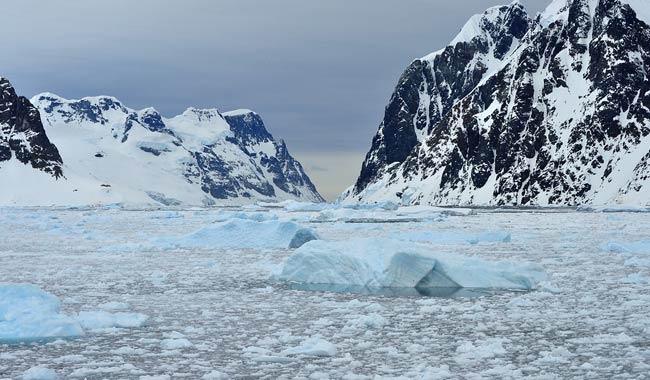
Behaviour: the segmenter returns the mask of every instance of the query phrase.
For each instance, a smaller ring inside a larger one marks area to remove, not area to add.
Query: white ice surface
[[[56,371],[60,379],[200,379],[216,371],[214,378],[257,378],[269,380],[318,379],[487,379],[520,380],[563,379],[644,379],[649,371],[647,342],[650,337],[650,255],[642,252],[617,253],[601,249],[610,241],[625,245],[649,239],[650,213],[621,212],[612,214],[550,210],[479,210],[473,215],[438,218],[437,210],[419,210],[416,220],[396,223],[398,212],[373,211],[371,222],[351,223],[314,220],[319,212],[289,212],[281,208],[126,210],[111,208],[52,209],[0,208],[0,278],[11,283],[33,283],[60,297],[62,314],[73,316],[83,311],[136,312],[151,316],[142,328],[112,328],[100,332],[90,331],[83,337],[36,344],[9,345],[0,343],[0,378],[21,379],[26,370],[39,365]],[[346,241],[355,237],[378,239],[392,234],[434,231],[475,235],[485,231],[506,231],[514,237],[510,243],[425,245],[441,252],[489,261],[532,262],[540,264],[550,277],[537,291],[504,293],[474,298],[435,298],[299,291],[268,280],[272,270],[295,251],[286,249],[173,248],[162,250],[150,246],[154,236],[185,236],[215,222],[230,213],[269,214],[269,220],[305,219],[299,225],[315,230],[326,241]],[[316,335],[336,346],[336,356],[282,355]],[[189,340],[187,347],[173,348],[178,342],[162,343],[167,340]],[[122,250],[106,249],[121,244]]]

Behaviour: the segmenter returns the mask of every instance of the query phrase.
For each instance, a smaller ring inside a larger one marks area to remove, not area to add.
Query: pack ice
[[[374,287],[427,288],[476,288],[529,290],[536,289],[546,276],[542,269],[536,265],[484,260],[484,259],[434,252],[429,248],[418,244],[386,239],[359,238],[347,241],[312,241],[299,248],[286,260],[280,273],[275,276],[278,280],[307,284],[326,284]]]
[[[160,239],[159,243],[177,248],[224,248],[257,249],[276,249],[297,248],[308,241],[318,239],[316,233],[293,222],[270,220],[261,222],[248,219],[235,218],[230,220],[209,225],[182,237],[175,239]]]
[[[76,320],[60,313],[60,302],[57,297],[32,285],[22,284],[0,283],[0,342],[20,342],[35,341],[53,338],[84,336],[82,328]]]

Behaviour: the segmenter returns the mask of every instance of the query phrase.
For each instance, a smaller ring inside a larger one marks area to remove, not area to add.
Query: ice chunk
[[[82,326],[87,329],[102,329],[115,327],[120,328],[133,328],[142,327],[148,319],[148,316],[140,313],[128,313],[124,312],[112,313],[104,311],[88,311],[79,313],[77,319]]]
[[[0,283],[0,342],[6,342],[13,343],[35,341],[53,338],[83,336],[83,329],[78,322],[71,318],[60,313],[60,300],[53,295],[42,290],[36,286],[25,284]]]
[[[316,233],[293,222],[269,220],[260,222],[253,220],[236,218],[231,220],[206,226],[195,232],[177,239],[158,239],[159,243],[179,248],[248,248],[252,249],[275,248],[296,248],[308,241],[318,238]]]
[[[310,241],[318,240],[318,237],[314,231],[306,228],[303,228],[295,232],[294,236],[289,244],[289,248],[298,248]]]
[[[627,254],[650,254],[650,240],[646,240],[648,239],[634,242],[628,242],[610,241],[604,244],[603,249],[608,252],[614,253]]]
[[[493,261],[435,252],[425,246],[418,244],[386,239],[361,238],[347,241],[312,241],[302,246],[284,262],[281,272],[275,275],[277,280],[308,284],[329,284],[356,285],[370,287],[443,288],[463,288],[518,289],[526,290],[535,289],[546,277],[542,269],[536,265]]]
[[[55,380],[59,378],[56,372],[48,368],[44,367],[32,367],[24,372],[22,376],[22,380]]]
[[[161,341],[161,344],[162,348],[170,350],[175,349],[180,349],[192,347],[193,345],[190,341],[184,338],[172,338]]]
[[[337,355],[337,349],[335,345],[319,337],[312,337],[303,341],[299,346],[282,351],[282,354],[287,356],[296,355],[301,355],[323,357],[329,357]]]
[[[218,371],[212,371],[208,373],[207,373],[201,377],[201,379],[206,380],[226,380],[229,378],[228,375],[222,372]]]

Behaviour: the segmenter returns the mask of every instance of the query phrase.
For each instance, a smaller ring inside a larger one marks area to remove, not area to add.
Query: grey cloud
[[[133,0],[22,0],[0,2],[2,49],[0,74],[10,78],[20,93],[30,96],[45,90],[71,98],[102,94],[114,95],[133,108],[153,106],[169,117],[189,107],[215,107],[225,110],[246,107],[259,112],[274,135],[285,139],[292,152],[318,152],[318,158],[350,151],[349,157],[362,157],[383,115],[384,107],[402,70],[413,59],[445,46],[471,15],[509,0],[336,0],[320,1],[290,0],[193,0],[189,1]],[[523,1],[534,14],[545,6],[546,0]],[[303,162],[336,171],[329,163],[340,160]],[[348,166],[360,167],[361,162],[349,162]],[[338,183],[335,187],[342,189],[350,183]]]

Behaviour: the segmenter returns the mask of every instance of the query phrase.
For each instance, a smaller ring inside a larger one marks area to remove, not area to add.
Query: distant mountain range
[[[29,99],[17,96],[7,78],[0,80],[0,178],[5,185],[0,192],[0,205],[78,205],[124,203],[128,204],[191,205],[239,204],[262,200],[281,200],[292,199],[317,202],[324,201],[299,163],[289,153],[285,143],[274,139],[257,113],[247,110],[222,113],[215,109],[187,109],[183,114],[167,119],[154,109],[135,110],[128,108],[115,98],[105,96],[68,100],[53,94],[44,93]]]
[[[401,77],[386,109],[384,119],[373,141],[356,184],[342,195],[343,202],[372,202],[390,200],[407,204],[469,205],[564,205],[650,202],[650,0],[554,0],[542,14],[531,17],[519,2],[488,9],[485,13],[472,17],[449,46],[412,62]]]

